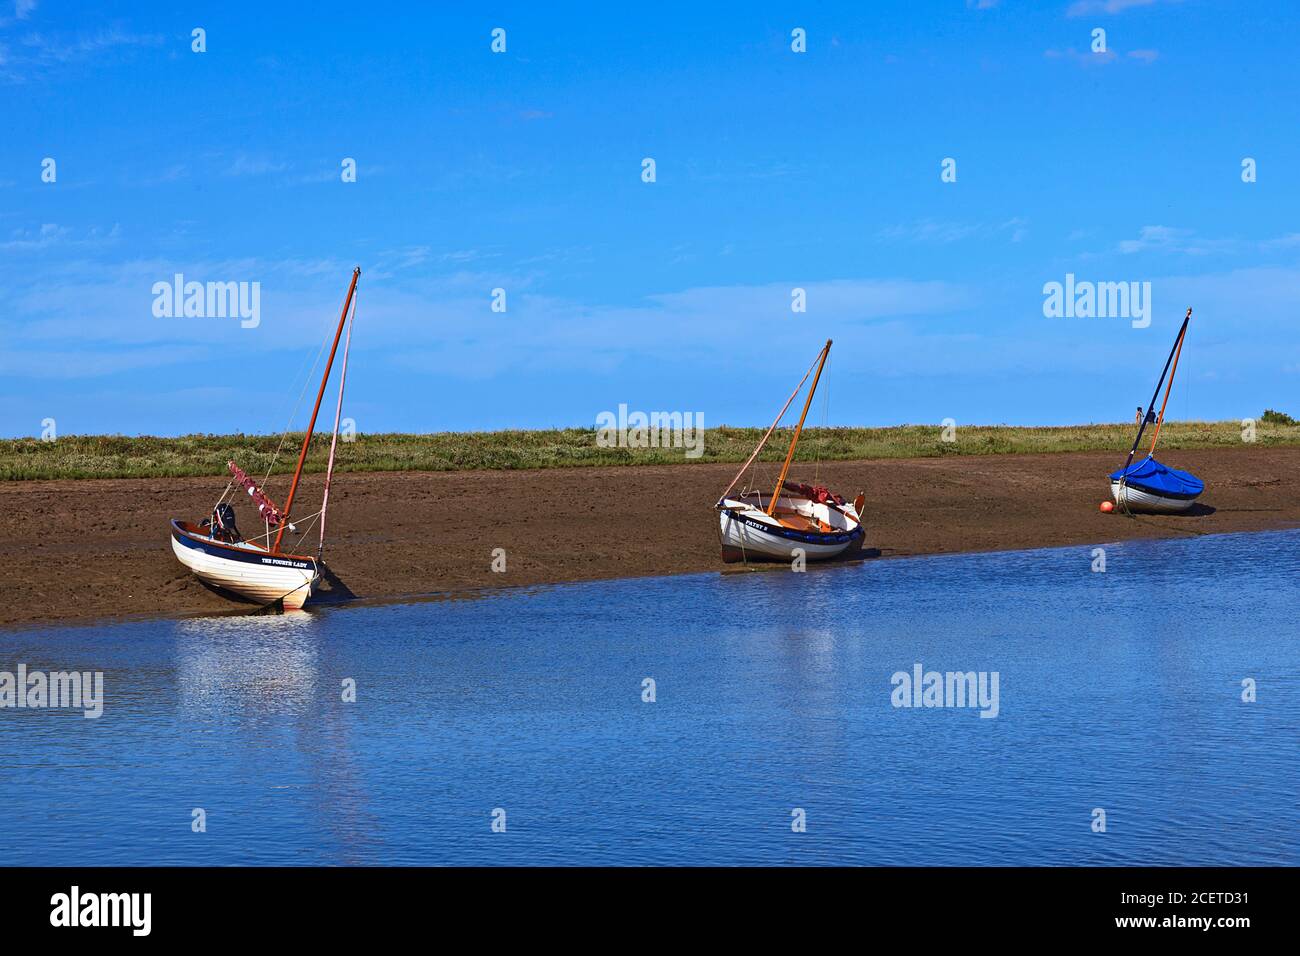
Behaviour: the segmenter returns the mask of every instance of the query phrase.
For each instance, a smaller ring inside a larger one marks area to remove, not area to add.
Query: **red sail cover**
[[[825,486],[815,486],[787,481],[784,485],[786,489],[797,493],[817,503],[826,504],[833,503],[841,506],[846,500],[841,496],[831,493]]]
[[[279,525],[283,519],[275,506],[250,477],[237,466],[235,462],[229,460],[228,467],[232,474],[236,483],[245,489],[256,505],[259,513],[270,526],[274,527]]]

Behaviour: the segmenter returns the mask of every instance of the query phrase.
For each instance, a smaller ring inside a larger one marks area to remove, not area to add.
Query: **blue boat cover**
[[[1183,499],[1191,499],[1200,495],[1204,489],[1203,481],[1190,473],[1170,468],[1150,456],[1143,460],[1133,464],[1126,469],[1120,469],[1110,475],[1111,481],[1126,478],[1126,483],[1138,489],[1161,495]]]

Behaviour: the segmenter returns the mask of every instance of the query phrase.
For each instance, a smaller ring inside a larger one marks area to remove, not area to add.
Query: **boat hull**
[[[833,559],[862,546],[863,530],[859,521],[851,515],[837,508],[806,502],[799,503],[797,511],[834,526],[831,532],[808,531],[783,526],[778,519],[768,516],[765,511],[742,499],[728,499],[719,503],[722,556],[726,563],[757,560],[793,561],[797,556],[795,551],[801,551],[805,561],[816,561]],[[790,504],[783,497],[778,504]]]
[[[1133,484],[1112,480],[1111,489],[1113,500],[1120,509],[1134,512],[1153,513],[1182,513],[1188,511],[1195,502],[1195,498],[1171,497],[1138,487]]]
[[[260,548],[226,544],[186,530],[173,520],[171,538],[173,550],[177,558],[201,580],[208,584],[263,605],[282,601],[284,609],[299,609],[308,601],[319,578],[319,568],[313,559],[296,555],[272,554]]]

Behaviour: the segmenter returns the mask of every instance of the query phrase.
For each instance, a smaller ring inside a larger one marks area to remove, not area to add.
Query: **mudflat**
[[[383,599],[606,578],[733,570],[720,561],[715,503],[737,468],[736,464],[691,464],[486,471],[363,473],[337,474],[332,490],[325,558],[333,577],[326,596]],[[929,554],[1020,549],[1300,527],[1300,448],[1241,447],[1170,451],[1161,460],[1204,478],[1207,489],[1191,515],[1129,517],[1099,512],[1098,503],[1110,496],[1106,475],[1120,464],[1113,453],[1054,453],[831,462],[792,470],[791,480],[821,483],[848,497],[866,492],[866,560]],[[175,559],[169,541],[169,518],[202,519],[224,487],[224,477],[204,478],[104,479],[0,482],[0,627],[139,616],[201,615],[249,608],[208,589]],[[305,512],[319,507],[322,476],[308,475],[298,493]],[[238,517],[246,533],[256,525],[252,508],[241,502]],[[493,572],[493,550],[506,551],[506,572]],[[317,542],[313,528],[297,551],[314,555]]]

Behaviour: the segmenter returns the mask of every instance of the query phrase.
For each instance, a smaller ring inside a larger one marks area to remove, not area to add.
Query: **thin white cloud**
[[[56,71],[73,65],[101,61],[117,54],[123,54],[135,49],[158,47],[165,43],[165,37],[155,34],[133,34],[115,27],[96,32],[71,35],[31,32],[14,39],[0,50],[0,80],[18,84],[41,79]],[[0,17],[0,27],[23,21],[17,19],[6,21]],[[27,7],[24,15],[29,15],[33,7]]]
[[[1063,50],[1053,49],[1044,50],[1044,58],[1058,60],[1067,60],[1081,67],[1096,67],[1108,65],[1118,61],[1118,52],[1110,48],[1104,52],[1096,53],[1089,51],[1081,52],[1072,47]]]
[[[974,296],[950,282],[885,279],[800,280],[757,286],[702,287],[650,296],[629,304],[589,303],[532,292],[535,277],[527,273],[411,270],[399,281],[373,263],[366,266],[358,316],[358,347],[388,355],[386,360],[412,367],[443,368],[450,375],[485,377],[510,370],[599,372],[629,361],[708,362],[721,346],[727,362],[764,358],[773,340],[799,333],[813,337],[854,335],[901,317],[942,316],[969,308]],[[217,346],[256,355],[313,348],[337,315],[351,263],[277,260],[177,261],[153,260],[66,263],[23,282],[15,272],[11,307],[0,315],[0,334],[15,354],[66,350],[72,342],[92,355],[106,349]],[[153,283],[171,281],[178,272],[188,281],[256,281],[261,283],[261,325],[243,330],[235,320],[216,318],[157,318],[151,314]],[[491,311],[491,289],[507,289],[508,312]],[[808,313],[792,312],[792,288],[805,289]],[[429,263],[461,253],[429,253]]]
[[[896,224],[880,230],[876,235],[878,241],[947,244],[973,238],[991,238],[1003,235],[1012,242],[1021,242],[1028,234],[1028,221],[1020,216],[996,223],[973,223],[923,219],[908,223]]]
[[[281,172],[289,169],[289,164],[272,160],[264,157],[255,157],[241,153],[224,169],[224,174],[228,176],[258,176]]]
[[[185,164],[173,164],[155,174],[142,177],[138,181],[141,185],[152,186],[176,182],[188,178],[189,170]]]
[[[1178,3],[1182,0],[1076,0],[1067,8],[1066,17],[1077,17],[1101,14],[1118,14],[1130,9],[1152,6],[1162,2]]]
[[[0,28],[6,27],[15,22],[29,19],[37,4],[36,0],[14,0],[12,7],[12,16],[0,15]],[[0,65],[4,61],[0,59]]]
[[[133,347],[122,351],[90,350],[27,350],[11,353],[0,353],[0,373],[9,378],[72,380],[99,377],[135,370],[202,361],[208,357],[210,351],[204,347],[177,347],[169,345],[149,348]]]
[[[1125,53],[1112,47],[1103,52],[1080,51],[1071,47],[1064,49],[1051,48],[1044,51],[1044,58],[1056,60],[1066,60],[1082,67],[1096,67],[1109,65],[1120,61],[1122,57],[1149,65],[1155,62],[1159,56],[1159,51],[1151,48],[1135,49]]]
[[[28,34],[21,39],[21,46],[30,52],[37,61],[49,63],[67,63],[86,59],[112,49],[124,47],[147,47],[158,46],[164,43],[164,37],[156,34],[132,34],[116,28],[112,28],[94,33],[67,37],[37,33]]]
[[[1219,238],[1198,236],[1193,230],[1159,225],[1148,225],[1140,228],[1137,238],[1121,240],[1114,250],[1120,254],[1157,253],[1195,256],[1240,254],[1244,253],[1273,251],[1300,248],[1300,233],[1291,233],[1276,237],[1260,240],[1233,238]]]
[[[13,231],[8,239],[0,242],[0,250],[16,253],[31,251],[42,251],[54,246],[86,246],[101,245],[115,241],[120,237],[120,227],[117,223],[109,230],[92,229],[79,232],[67,227],[52,223],[46,223],[35,229],[18,229]]]

